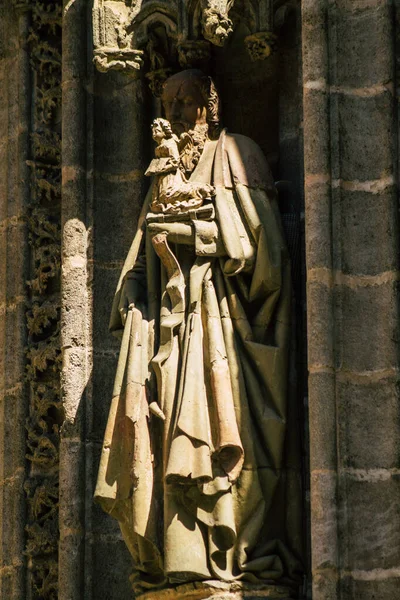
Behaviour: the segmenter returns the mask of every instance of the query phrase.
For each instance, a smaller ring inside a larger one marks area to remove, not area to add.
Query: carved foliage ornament
[[[120,70],[133,75],[145,67],[153,94],[159,95],[162,84],[172,71],[182,68],[202,68],[210,58],[210,45],[223,46],[233,30],[232,11],[237,8],[237,12],[241,13],[240,0],[93,0],[94,61],[99,71]],[[273,33],[273,0],[256,0],[252,2],[246,2],[246,11],[251,13],[250,35],[244,40],[252,60],[265,59],[275,48],[275,37]]]
[[[61,42],[62,4],[61,0],[51,2],[13,2],[18,9],[30,9],[31,23],[27,41],[31,67],[35,75],[33,91],[33,114],[31,136],[31,159],[27,162],[31,169],[31,192],[28,212],[29,238],[31,250],[31,270],[29,282],[30,300],[26,315],[28,339],[26,371],[30,394],[29,415],[27,422],[26,457],[29,462],[29,473],[24,485],[27,498],[26,553],[29,570],[29,597],[47,600],[56,600],[58,596],[58,484],[59,466],[59,431],[64,417],[60,393],[60,371],[61,359],[59,335],[60,305],[60,270],[61,142],[58,119],[61,103]]]

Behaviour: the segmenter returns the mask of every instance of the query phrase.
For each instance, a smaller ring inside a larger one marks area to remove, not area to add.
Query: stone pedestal
[[[166,589],[149,591],[136,596],[137,599],[144,600],[232,600],[254,600],[262,598],[267,598],[270,600],[289,600],[296,597],[293,594],[293,590],[286,586],[273,585],[263,586],[252,586],[237,582],[231,584],[218,581],[201,582],[189,583]]]

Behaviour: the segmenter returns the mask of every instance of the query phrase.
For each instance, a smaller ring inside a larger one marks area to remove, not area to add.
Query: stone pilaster
[[[100,600],[111,598],[129,598],[132,593],[129,580],[132,570],[132,561],[121,534],[117,521],[106,514],[92,501],[102,445],[112,394],[120,342],[108,330],[111,304],[121,270],[133,238],[148,183],[144,174],[150,152],[148,135],[150,102],[146,81],[133,80],[124,74],[112,72],[106,74],[96,73],[94,77],[92,109],[93,123],[93,218],[92,258],[90,262],[93,303],[92,339],[93,351],[93,367],[91,377],[91,417],[88,421],[87,438],[87,455],[90,447],[91,458],[88,464],[86,484],[88,492],[88,510],[90,514],[87,533],[90,546],[90,567],[93,575],[92,588],[93,598]]]
[[[324,600],[342,598],[394,598],[399,585],[400,561],[400,519],[396,507],[399,493],[398,470],[399,425],[397,333],[398,327],[398,226],[396,202],[396,177],[393,62],[393,15],[388,2],[373,0],[367,2],[303,0],[303,60],[307,279],[310,422],[312,556],[313,568],[313,599]]]
[[[0,1],[0,256],[0,456],[0,597],[15,600],[26,597],[25,521],[26,507],[24,485],[26,473],[26,438],[25,421],[28,415],[28,391],[25,379],[26,352],[26,319],[25,314],[28,297],[26,282],[29,276],[29,252],[26,214],[29,198],[29,171],[27,166],[30,96],[26,92],[30,85],[29,64],[25,45],[27,35],[28,21],[25,15],[19,16],[8,2]]]
[[[61,283],[62,287],[61,306],[62,394],[65,419],[61,434],[60,457],[60,533],[59,560],[62,565],[59,576],[59,600],[80,600],[84,595],[85,526],[85,441],[86,390],[90,375],[90,332],[91,310],[88,288],[87,250],[88,246],[88,229],[86,209],[86,86],[86,61],[87,9],[85,0],[78,0],[74,2],[64,2],[63,16],[62,65],[62,262]]]

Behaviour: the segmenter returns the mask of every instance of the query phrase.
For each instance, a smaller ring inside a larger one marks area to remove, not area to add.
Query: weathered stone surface
[[[92,434],[95,440],[101,442],[103,438],[112,397],[113,387],[113,380],[117,363],[117,354],[96,352],[95,351],[93,359],[92,384],[93,386],[93,413]]]
[[[327,31],[328,26],[327,17],[327,7],[324,0],[303,0],[302,5],[302,30],[303,56],[302,67],[304,85],[311,81],[323,83],[327,81],[328,56]]]
[[[340,227],[341,245],[337,249],[335,257],[343,273],[361,275],[378,275],[384,272],[393,271],[398,268],[397,248],[398,242],[398,230],[397,209],[393,186],[389,183],[385,190],[384,182],[382,192],[372,184],[368,186],[366,191],[358,191],[344,188],[340,190],[339,199],[340,204],[337,208],[340,215]]]
[[[314,600],[396,597],[395,578],[400,562],[397,543],[398,513],[396,508],[399,426],[397,390],[398,266],[398,228],[394,194],[393,163],[395,159],[393,107],[393,18],[389,5],[373,0],[363,2],[307,0],[302,3],[304,112],[306,219],[306,248],[308,272],[308,343],[311,371],[309,382],[311,484],[311,521]],[[328,94],[330,98],[325,107],[318,95]],[[322,134],[320,147],[316,141],[320,128]],[[328,363],[329,347],[334,361]],[[323,200],[319,207],[319,191]]]
[[[62,296],[61,301],[61,344],[63,359],[61,378],[63,403],[65,418],[61,432],[60,457],[60,490],[59,523],[60,530],[59,561],[63,566],[59,573],[58,600],[78,600],[87,593],[84,574],[85,544],[85,518],[91,514],[85,511],[86,491],[85,470],[85,447],[84,440],[87,415],[91,409],[88,388],[91,367],[90,338],[91,306],[90,289],[88,285],[89,230],[91,209],[87,200],[90,189],[86,171],[89,161],[88,117],[89,113],[86,85],[87,62],[85,37],[86,33],[85,23],[87,7],[83,0],[78,0],[64,7],[63,18],[62,55],[62,187],[63,263],[61,275]]]
[[[94,535],[92,542],[92,562],[90,566],[93,574],[92,588],[93,590],[93,597],[97,600],[108,600],[112,598],[130,599],[133,596],[130,584],[129,577],[132,571],[132,560],[124,542],[121,538],[120,529],[116,527],[106,535]],[[98,514],[94,511],[93,516]]]
[[[392,477],[390,471],[372,469],[360,472],[356,471],[343,472],[340,476],[339,495],[339,504],[343,526],[342,532],[339,539],[340,549],[340,561],[342,568],[346,570],[351,569],[367,571],[374,569],[388,569],[397,568],[400,563],[400,513],[398,505],[398,500],[400,481],[399,477]]]
[[[376,575],[367,571],[365,574],[365,579],[358,579],[349,577],[345,577],[342,583],[342,593],[345,597],[350,598],[367,600],[386,599],[394,600],[398,594],[400,582],[398,576],[391,576],[390,570],[387,574],[383,571],[379,571]]]
[[[339,554],[339,550],[337,538],[337,474],[335,470],[316,470],[311,472],[311,502],[313,522],[312,539],[312,570],[317,573],[326,570],[330,571],[338,568]]]
[[[26,548],[26,500],[24,488],[27,465],[26,419],[28,415],[28,388],[25,380],[26,368],[26,320],[27,292],[26,281],[29,277],[27,227],[25,222],[28,200],[28,190],[26,185],[28,152],[27,143],[27,111],[29,102],[26,90],[28,86],[26,56],[21,47],[26,34],[27,20],[15,18],[3,1],[0,5],[0,65],[1,77],[0,172],[0,239],[0,261],[2,265],[0,272],[0,353],[2,357],[0,364],[0,596],[15,600],[26,597],[27,589],[27,562],[24,552]]]
[[[305,145],[304,157],[306,170],[306,177],[312,175],[325,175],[329,172],[330,166],[329,161],[330,139],[330,133],[329,128],[320,126],[327,121],[329,112],[329,92],[324,87],[324,83],[317,82],[315,90],[313,85],[304,89],[304,120],[306,124],[307,143]],[[307,86],[307,80],[304,85]]]
[[[381,369],[396,368],[397,362],[397,307],[398,287],[397,283],[388,282],[373,286],[358,286],[352,287],[343,285],[335,290],[336,305],[341,308],[341,317],[335,329],[336,338],[340,344],[340,350],[336,355],[336,364],[338,368],[353,371],[373,371]]]
[[[363,5],[361,3],[356,7],[354,2],[349,1],[337,3],[337,9],[332,9],[337,26],[337,35],[339,42],[337,49],[337,84],[354,88],[370,87],[377,84],[390,82],[393,76],[392,69],[391,41],[392,31],[389,13],[390,9],[387,4],[378,2]]]
[[[328,568],[313,573],[313,600],[337,600],[339,592],[339,583],[340,585],[338,570]]]
[[[311,174],[305,184],[306,194],[306,202],[305,209],[307,214],[306,229],[306,242],[307,264],[307,269],[321,268],[330,269],[332,265],[332,245],[330,240],[326,236],[326,231],[330,230],[332,221],[331,208],[331,193],[328,175],[321,174],[322,181],[314,181]]]
[[[334,318],[332,313],[333,299],[333,289],[325,282],[311,281],[307,283],[308,321],[308,335],[312,342],[308,348],[308,362],[311,367],[333,367],[333,350]]]
[[[94,323],[93,332],[93,346],[95,351],[104,352],[119,352],[120,341],[116,336],[110,335],[109,328],[110,311],[109,308],[114,296],[120,273],[121,266],[117,264],[106,265],[99,263],[95,263],[93,267],[93,294],[96,299],[93,309],[93,319]]]
[[[340,176],[343,181],[361,180],[359,181],[376,180],[391,174],[392,170],[394,146],[393,125],[393,95],[388,91],[372,97],[361,97],[342,95],[339,100],[339,125],[341,134],[340,155]]]
[[[367,374],[363,382],[353,382],[350,377],[349,381],[339,381],[337,390],[338,402],[337,406],[340,444],[340,456],[341,466],[367,470],[372,469],[399,469],[400,443],[397,428],[400,424],[400,408],[398,383],[395,376],[391,379],[379,379],[371,382]],[[389,428],[388,423],[394,426]]]
[[[97,261],[106,262],[122,261],[132,242],[134,226],[137,221],[145,194],[142,186],[133,181],[116,181],[105,180],[95,184],[96,202],[94,213],[94,223],[96,227],[96,234],[94,245],[94,255]],[[121,231],[120,223],[125,222],[128,226]]]
[[[309,377],[309,392],[311,396],[309,407],[309,421],[311,445],[310,450],[310,466],[311,472],[314,470],[329,469],[334,470],[337,464],[337,432],[336,405],[327,402],[327,398],[334,396],[335,392],[335,377],[333,372],[312,372]]]

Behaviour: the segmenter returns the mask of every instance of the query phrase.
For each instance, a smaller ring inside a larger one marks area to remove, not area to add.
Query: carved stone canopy
[[[242,15],[251,34],[244,41],[253,60],[263,59],[270,55],[275,46],[274,23],[274,9],[283,3],[271,0],[191,0],[94,0],[93,13],[94,53],[94,61],[99,71],[106,72],[112,69],[120,70],[133,74],[144,68],[152,90],[158,96],[162,83],[171,72],[183,68],[204,68],[209,60],[211,45],[223,46],[234,29],[232,14],[236,8]]]

